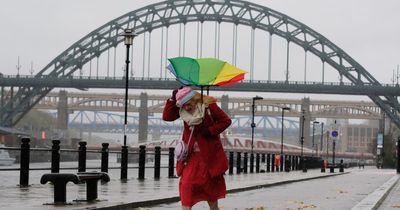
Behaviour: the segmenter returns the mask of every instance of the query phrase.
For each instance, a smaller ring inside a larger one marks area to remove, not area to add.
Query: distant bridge
[[[309,139],[311,122],[317,118],[354,119],[379,120],[383,118],[381,109],[371,102],[359,101],[333,101],[302,99],[279,99],[265,98],[265,100],[261,100],[256,103],[255,121],[257,126],[254,133],[258,136],[279,138],[281,130],[281,116],[283,107],[290,107],[291,110],[285,112],[285,121],[284,125],[285,135],[297,139],[299,136],[299,120],[304,114],[305,118],[305,130],[304,134],[307,142]],[[74,93],[63,91],[58,93],[52,92],[46,95],[34,108],[38,109],[57,110],[58,123],[57,127],[62,129],[75,128],[87,132],[96,132],[121,133],[123,128],[124,116],[124,95],[115,93],[111,94],[91,93]],[[171,134],[176,135],[180,133],[182,125],[180,121],[174,122],[165,122],[161,120],[161,114],[168,95],[150,95],[143,93],[139,95],[135,94],[129,95],[128,106],[128,133],[139,133],[142,139],[147,139],[147,134],[150,133],[154,135],[167,135]],[[228,97],[224,95],[217,100],[221,107],[233,117],[233,122],[229,132],[238,135],[248,135],[251,133],[250,124],[252,120],[251,115],[251,98]]]

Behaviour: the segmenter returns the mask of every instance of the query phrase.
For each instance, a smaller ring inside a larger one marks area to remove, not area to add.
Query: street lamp
[[[323,141],[324,127],[324,122],[321,122],[321,130],[320,143],[321,157],[324,155],[322,154],[323,152]]]
[[[252,98],[252,121],[251,125],[252,131],[252,135],[251,150],[251,154],[253,154],[254,142],[254,130],[256,126],[254,121],[255,109],[255,101],[258,100],[262,100],[263,98],[264,97],[256,96]]]
[[[121,179],[127,179],[128,159],[128,149],[126,145],[127,139],[127,120],[128,98],[129,76],[129,62],[130,64],[129,55],[129,49],[133,42],[134,37],[137,36],[133,33],[133,29],[125,29],[123,34],[119,36],[124,36],[124,43],[126,46],[126,58],[125,65],[126,63],[125,74],[125,104],[124,109],[125,113],[124,126],[124,140],[121,153]]]
[[[313,148],[312,152],[312,156],[313,156],[315,148],[314,134],[315,132],[315,124],[319,124],[319,122],[317,121],[313,121],[313,125],[312,140],[312,150]]]
[[[263,98],[264,97],[256,96],[252,98],[252,120],[251,127],[252,131],[251,140],[251,147],[250,164],[250,172],[253,172],[254,156],[253,152],[254,146],[254,130],[256,126],[254,122],[255,108],[255,101],[258,100],[262,100]]]
[[[301,132],[301,160],[302,170],[303,172],[307,172],[307,170],[305,162],[303,155],[303,151],[304,139],[304,131],[305,115],[305,110],[302,110],[302,115]]]
[[[290,111],[290,107],[283,107],[282,110],[281,128],[281,142],[280,159],[281,157],[280,166],[280,170],[282,173],[283,169],[283,159],[284,161],[283,154],[283,140],[284,124],[284,112],[285,110]]]

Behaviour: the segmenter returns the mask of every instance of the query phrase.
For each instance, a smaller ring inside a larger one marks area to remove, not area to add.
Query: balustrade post
[[[60,140],[52,140],[52,150],[51,167],[51,173],[59,173],[60,165]]]
[[[260,155],[258,152],[256,155],[256,173],[259,173],[260,171]]]
[[[233,173],[234,159],[234,152],[229,152],[229,175],[232,175]]]
[[[108,172],[109,156],[109,143],[102,143],[101,158],[101,172],[109,173]]]
[[[237,174],[240,174],[242,169],[241,168],[241,152],[237,152],[236,163],[236,168]]]
[[[243,173],[245,173],[245,175],[248,171],[248,154],[246,151],[244,154],[244,158],[243,163],[244,161],[243,168]]]
[[[159,179],[160,177],[160,169],[161,163],[160,165],[161,157],[161,148],[160,146],[156,146],[155,148],[154,165],[154,177],[155,179]]]
[[[81,141],[80,143],[79,141],[78,158],[78,172],[85,172],[86,170],[86,152],[87,148],[86,147],[87,143],[85,141]]]
[[[175,148],[171,147],[169,149],[169,153],[168,157],[169,155],[168,168],[168,177],[170,178],[174,178],[174,160],[175,162],[174,157],[174,149]]]
[[[146,146],[142,145],[140,146],[139,147],[139,164],[138,177],[141,181],[142,180],[145,178],[145,170],[146,154]]]
[[[21,141],[22,141],[21,145],[20,162],[20,187],[28,187],[29,185],[29,171],[30,153],[30,143],[29,145],[30,139],[28,138],[22,138]]]

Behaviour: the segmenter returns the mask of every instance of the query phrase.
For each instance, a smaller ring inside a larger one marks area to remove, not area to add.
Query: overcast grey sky
[[[37,72],[68,47],[87,34],[105,23],[126,13],[150,4],[160,2],[156,0],[55,0],[0,0],[1,4],[0,11],[0,26],[2,31],[0,41],[0,72],[4,74],[16,74],[17,57],[20,57],[21,70],[19,74],[30,74],[31,62],[33,62],[33,69]],[[283,13],[307,25],[323,35],[343,49],[366,69],[378,80],[383,83],[391,83],[393,71],[400,62],[400,0],[394,0],[265,0],[254,0],[250,2],[265,6]]]

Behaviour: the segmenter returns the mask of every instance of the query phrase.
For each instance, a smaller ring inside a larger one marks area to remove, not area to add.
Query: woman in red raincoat
[[[211,210],[218,210],[218,199],[226,197],[226,189],[225,180],[223,176],[228,167],[228,161],[221,142],[219,134],[223,132],[231,123],[231,119],[223,110],[219,108],[214,97],[204,96],[191,89],[190,87],[184,87],[174,91],[171,98],[167,100],[163,112],[163,120],[168,121],[173,121],[180,118],[184,121],[183,139],[187,144],[193,128],[193,134],[189,146],[189,155],[185,162],[177,161],[177,175],[180,176],[179,191],[183,210],[190,210],[198,201],[207,201]]]

